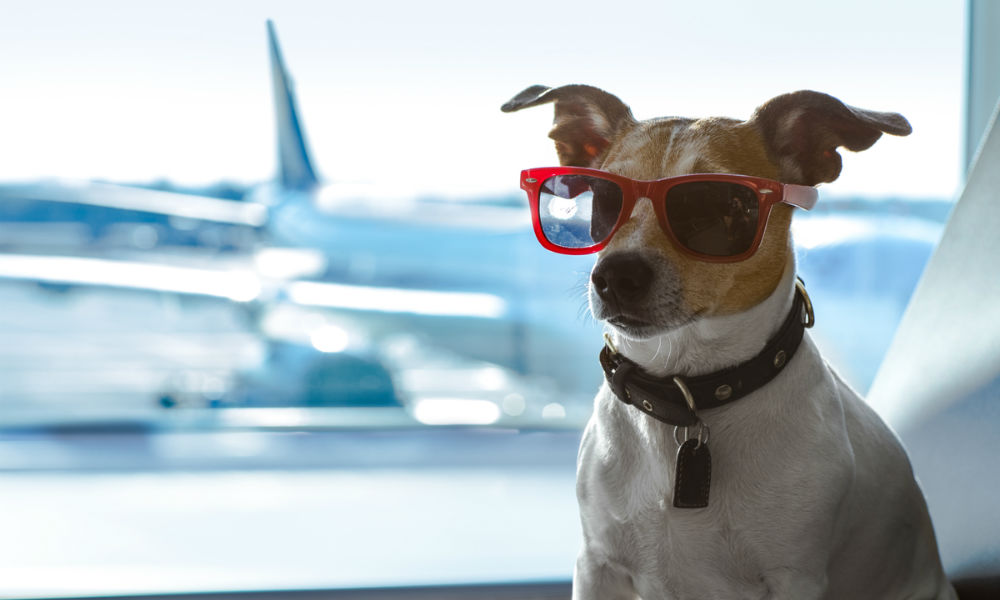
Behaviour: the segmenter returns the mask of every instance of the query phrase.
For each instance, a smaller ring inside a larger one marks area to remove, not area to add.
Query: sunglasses
[[[774,204],[783,203],[809,210],[816,202],[819,193],[812,187],[782,183],[764,178],[727,174],[692,174],[651,181],[641,181],[594,169],[575,167],[552,167],[523,170],[521,174],[521,186],[528,194],[535,233],[542,246],[557,253],[578,255],[597,252],[603,249],[619,228],[628,221],[637,201],[642,198],[650,199],[662,230],[678,249],[698,259],[711,262],[736,262],[750,257],[760,245],[769,213]]]

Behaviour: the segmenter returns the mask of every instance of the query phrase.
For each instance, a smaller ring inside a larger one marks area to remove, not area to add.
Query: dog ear
[[[548,136],[554,140],[561,165],[591,167],[599,165],[608,147],[622,129],[635,122],[629,107],[615,96],[597,88],[585,85],[569,85],[556,88],[536,85],[525,89],[501,107],[502,112],[510,112],[551,102],[555,103],[554,126]]]
[[[780,167],[782,180],[788,183],[808,185],[834,181],[842,170],[842,160],[836,149],[841,146],[853,151],[861,151],[869,148],[885,133],[901,136],[908,135],[912,130],[907,120],[900,114],[865,110],[846,105],[831,96],[813,91],[799,91],[773,98],[758,108],[750,120],[762,133],[769,152]]]

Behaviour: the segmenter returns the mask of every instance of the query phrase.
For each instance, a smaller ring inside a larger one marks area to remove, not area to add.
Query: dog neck
[[[608,332],[620,352],[651,375],[661,377],[668,375],[695,376],[709,373],[736,365],[751,358],[762,350],[772,336],[776,333],[791,307],[795,290],[794,259],[791,258],[777,287],[764,301],[745,311],[730,315],[701,318],[669,332],[644,340],[631,340],[612,330]]]

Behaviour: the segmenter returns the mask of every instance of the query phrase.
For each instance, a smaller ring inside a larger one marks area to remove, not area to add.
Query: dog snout
[[[591,282],[594,290],[603,301],[624,305],[634,304],[643,299],[651,288],[654,275],[654,271],[640,255],[633,253],[624,253],[608,256],[599,261],[591,275]]]

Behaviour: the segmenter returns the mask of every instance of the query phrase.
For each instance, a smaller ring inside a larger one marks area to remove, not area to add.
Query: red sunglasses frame
[[[684,175],[650,181],[636,180],[612,173],[595,169],[580,167],[545,167],[522,170],[520,178],[520,187],[528,193],[535,235],[542,246],[553,252],[570,255],[580,255],[598,252],[604,248],[619,229],[629,220],[638,200],[642,198],[650,198],[661,229],[676,248],[686,254],[706,262],[737,262],[747,259],[755,253],[761,242],[772,205],[783,203],[809,210],[814,206],[818,198],[818,190],[814,187],[781,183],[770,179],[734,174],[710,173]],[[758,200],[758,218],[757,229],[753,242],[747,251],[733,256],[718,256],[703,254],[690,249],[681,244],[670,228],[666,213],[665,201],[668,190],[678,184],[712,181],[741,184],[754,191]],[[611,181],[620,187],[623,194],[622,207],[616,223],[606,238],[591,246],[582,248],[565,248],[554,244],[546,238],[542,229],[539,206],[541,185],[549,178],[563,175],[585,175]]]

